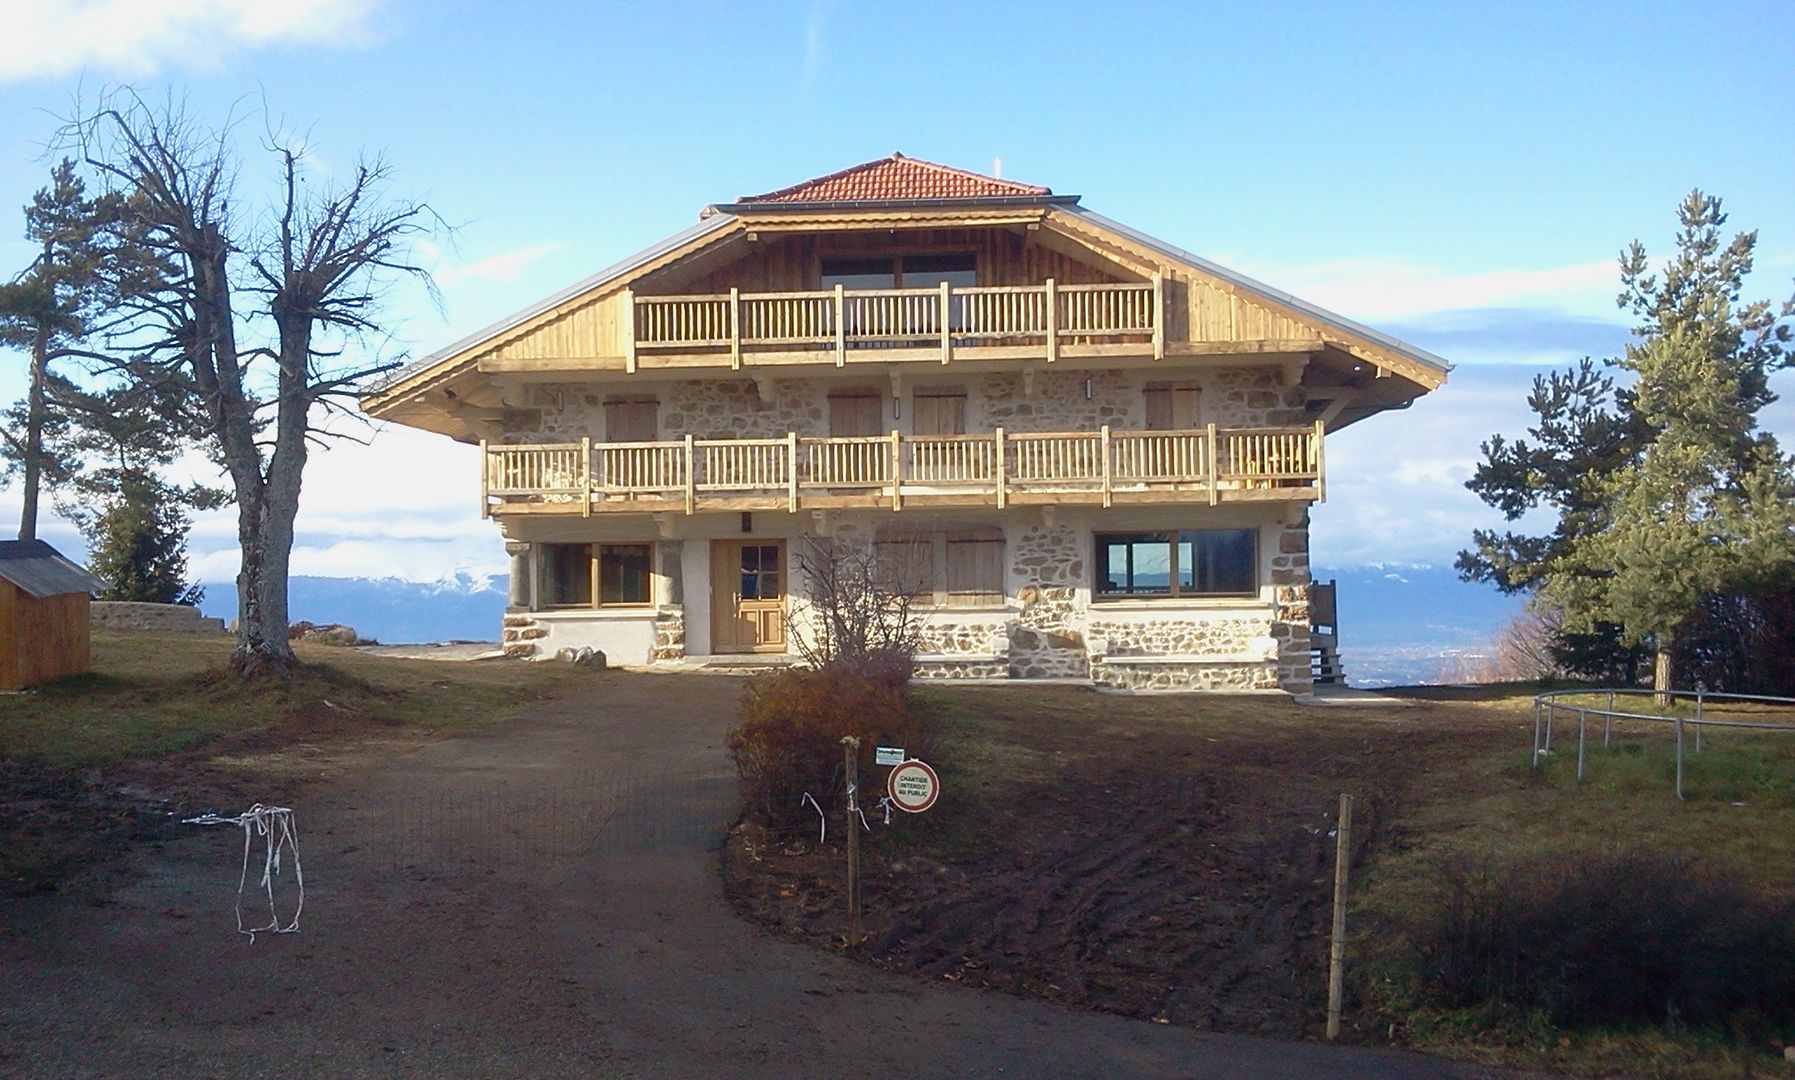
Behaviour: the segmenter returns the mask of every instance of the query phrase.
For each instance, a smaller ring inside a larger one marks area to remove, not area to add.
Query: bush
[[[1562,1027],[1626,1022],[1753,1025],[1795,1019],[1795,902],[1756,894],[1739,879],[1672,854],[1636,852],[1616,855],[1556,855],[1498,866],[1461,860],[1445,867],[1438,893],[1410,927],[1420,990],[1433,1004],[1449,1008],[1485,1006],[1516,1013],[1538,1012]]]
[[[913,757],[927,754],[932,746],[933,716],[909,699],[902,682],[868,677],[835,668],[785,670],[755,678],[749,683],[739,707],[739,724],[728,733],[727,744],[742,779],[745,814],[768,827],[781,828],[815,821],[815,811],[801,801],[808,792],[832,815],[840,805],[845,791],[843,736],[860,736],[859,769],[862,777],[872,776],[875,744],[902,745]]]

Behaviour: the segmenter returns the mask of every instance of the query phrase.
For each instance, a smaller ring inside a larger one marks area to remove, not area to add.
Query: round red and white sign
[[[910,759],[893,768],[888,779],[888,793],[892,804],[901,810],[911,813],[922,813],[933,806],[940,792],[940,784],[937,774],[930,766],[920,760]]]

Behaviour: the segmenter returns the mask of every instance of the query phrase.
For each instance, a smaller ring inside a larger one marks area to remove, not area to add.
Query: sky
[[[205,119],[244,118],[240,205],[267,197],[259,140],[265,130],[303,140],[314,178],[340,177],[360,155],[388,159],[396,193],[423,199],[455,229],[420,251],[440,287],[440,302],[404,287],[389,296],[390,356],[423,356],[693,223],[700,208],[897,152],[1080,194],[1089,208],[1438,353],[1459,365],[1447,386],[1404,413],[1371,419],[1329,439],[1329,501],[1315,511],[1313,549],[1318,564],[1449,563],[1472,529],[1501,521],[1462,487],[1490,433],[1524,431],[1526,384],[1544,367],[1618,353],[1628,339],[1614,259],[1637,236],[1655,257],[1670,251],[1676,202],[1694,186],[1724,197],[1733,227],[1761,234],[1749,297],[1787,297],[1795,280],[1795,74],[1781,47],[1795,37],[1795,6],[1779,3],[1323,5],[979,3],[485,4],[388,0],[44,0],[12,12],[0,49],[0,208],[23,206],[46,180],[59,121],[107,87],[127,84],[152,101],[174,95]],[[425,433],[383,426],[314,456],[306,474],[293,572],[431,581],[506,569],[496,527],[478,517],[477,451]],[[235,525],[229,510],[196,522],[191,567],[203,582],[235,577]],[[0,209],[0,274],[30,261],[18,215]],[[22,394],[24,359],[0,354],[0,401]],[[1784,399],[1764,414],[1765,425],[1795,445],[1795,405]],[[79,552],[73,528],[50,521],[43,535]],[[17,519],[18,492],[0,488],[0,523]]]

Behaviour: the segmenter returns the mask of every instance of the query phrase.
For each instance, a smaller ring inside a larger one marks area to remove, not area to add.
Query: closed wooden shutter
[[[950,391],[936,392],[920,391],[914,397],[913,429],[916,435],[961,435],[966,433],[966,398],[964,392]]]
[[[1004,601],[1004,543],[1002,531],[995,529],[951,531],[945,534],[945,605],[955,607],[979,607],[1000,606]]]
[[[830,432],[833,437],[869,437],[881,434],[881,398],[876,391],[832,392],[829,398]]]
[[[652,442],[658,439],[658,400],[653,397],[620,397],[608,399],[605,404],[605,440],[612,443]]]

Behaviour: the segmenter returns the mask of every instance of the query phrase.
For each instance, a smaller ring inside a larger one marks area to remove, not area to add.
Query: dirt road
[[[721,743],[739,684],[716,677],[620,675],[588,698],[561,702],[518,720],[380,761],[333,780],[262,796],[297,806],[307,886],[302,934],[245,939],[235,933],[231,905],[242,850],[237,833],[195,829],[123,861],[123,884],[100,903],[37,898],[0,909],[0,1073],[23,1076],[445,1076],[730,1077],[857,1075],[1019,1077],[1419,1077],[1479,1075],[1478,1071],[1408,1054],[1212,1035],[881,972],[762,932],[736,919],[723,899],[715,852],[729,815],[734,779]]]

